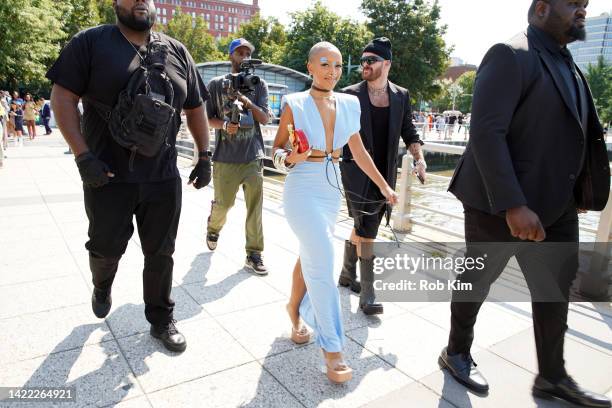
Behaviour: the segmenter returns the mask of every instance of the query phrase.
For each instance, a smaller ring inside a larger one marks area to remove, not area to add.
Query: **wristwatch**
[[[205,158],[207,159],[212,156],[212,152],[210,150],[206,150],[204,151],[200,151],[198,154],[198,156],[200,159]]]

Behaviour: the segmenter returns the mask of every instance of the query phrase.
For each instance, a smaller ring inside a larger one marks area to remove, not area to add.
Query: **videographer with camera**
[[[208,86],[210,98],[207,102],[207,109],[210,126],[216,130],[213,173],[214,199],[211,204],[211,212],[208,218],[206,241],[209,250],[216,249],[220,232],[225,223],[228,211],[234,204],[238,190],[242,185],[247,210],[246,225],[246,266],[259,275],[267,275],[267,270],[263,263],[261,255],[264,245],[262,221],[264,144],[260,124],[265,124],[269,121],[268,90],[266,82],[253,74],[254,65],[262,63],[257,60],[249,60],[255,49],[253,45],[243,38],[232,40],[229,47],[229,58],[232,66],[230,74],[212,79]]]

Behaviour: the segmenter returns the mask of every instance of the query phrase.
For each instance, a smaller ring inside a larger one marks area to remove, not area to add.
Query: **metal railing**
[[[415,203],[407,206],[398,205],[395,211],[394,221],[395,220],[394,228],[399,231],[410,232],[412,225],[422,225],[434,229],[443,231],[448,229],[435,225],[413,220],[410,215],[411,207],[457,219],[464,220],[463,216],[421,205]],[[402,170],[399,185],[398,193],[400,197],[405,196],[404,202],[410,203],[413,192],[420,192],[443,199],[456,199],[453,195],[431,191],[413,186],[413,177],[409,177],[404,170],[406,167],[410,167],[411,158],[407,153],[402,160]],[[589,233],[594,234],[597,242],[608,242],[612,236],[612,189],[606,208],[600,213],[598,225],[597,229],[584,225],[580,225],[581,230]],[[458,146],[429,142],[422,146],[424,151],[457,155],[461,155],[465,150],[465,146]],[[434,175],[428,175],[428,177],[437,180],[450,182],[450,177]],[[455,231],[450,235],[457,236]]]
[[[439,192],[414,186],[412,172],[412,158],[409,154],[405,154],[402,159],[402,165],[399,173],[397,190],[399,197],[399,203],[394,209],[392,219],[394,231],[405,233],[411,233],[413,225],[426,227],[450,236],[463,239],[464,234],[439,225],[414,219],[411,215],[411,209],[418,209],[426,212],[440,215],[457,220],[464,220],[463,214],[456,214],[414,202],[414,193],[420,193],[442,199],[457,200],[454,196],[447,192]],[[612,190],[606,207],[600,214],[597,229],[586,225],[580,225],[580,230],[594,235],[597,242],[608,242],[612,237]],[[177,151],[179,156],[192,159],[195,164],[198,160],[194,142],[183,131],[182,137],[177,138]],[[422,146],[424,151],[454,155],[462,155],[466,146],[444,144],[435,142],[428,142]],[[264,165],[264,169],[268,172],[278,176],[265,178],[274,187],[273,195],[278,196],[281,192],[280,188],[284,183],[286,172],[279,170],[272,166]],[[266,140],[273,139],[278,126],[262,126],[262,131]],[[445,182],[450,182],[450,177],[431,174],[427,175],[430,180]],[[266,147],[265,162],[272,163],[272,147],[270,143]],[[214,133],[211,131],[211,140],[214,140]],[[345,206],[342,213],[348,214]]]

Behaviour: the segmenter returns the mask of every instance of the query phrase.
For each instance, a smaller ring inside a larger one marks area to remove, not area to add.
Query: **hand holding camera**
[[[223,125],[223,130],[227,132],[227,134],[231,135],[235,135],[240,127],[240,123],[233,123],[229,121],[225,121]]]

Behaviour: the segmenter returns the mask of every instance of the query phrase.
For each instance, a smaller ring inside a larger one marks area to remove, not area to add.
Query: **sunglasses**
[[[361,57],[360,62],[363,67],[364,64],[371,65],[372,65],[378,62],[383,61],[384,61],[384,58],[377,56],[363,56],[365,57]]]

